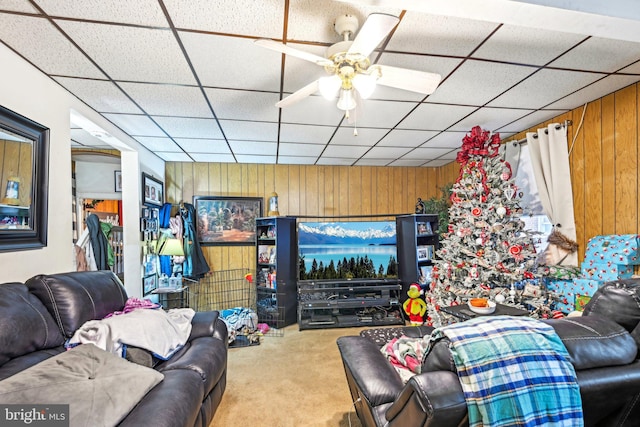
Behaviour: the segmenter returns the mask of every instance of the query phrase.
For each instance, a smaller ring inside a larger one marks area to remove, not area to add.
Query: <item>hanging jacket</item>
[[[183,217],[184,225],[184,242],[185,260],[183,264],[183,276],[198,280],[203,277],[210,270],[199,243],[197,235],[195,222],[197,219],[195,208],[192,204],[184,203]]]
[[[99,217],[94,214],[90,214],[86,220],[87,227],[89,231],[89,235],[93,249],[97,270],[109,270],[108,257],[108,250],[109,244],[106,237],[103,232],[100,223]]]

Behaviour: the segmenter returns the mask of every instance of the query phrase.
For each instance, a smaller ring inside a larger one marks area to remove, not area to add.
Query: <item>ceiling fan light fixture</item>
[[[336,75],[322,77],[318,81],[318,85],[319,91],[324,98],[328,100],[332,100],[336,98],[340,89],[342,83],[340,78]]]
[[[376,84],[377,76],[373,74],[356,74],[352,81],[353,87],[357,90],[359,94],[362,99],[366,99],[370,97],[376,88]]]
[[[354,109],[356,106],[356,102],[353,96],[353,89],[345,90],[345,89],[340,90],[340,95],[337,104],[337,108],[344,111],[348,111]]]

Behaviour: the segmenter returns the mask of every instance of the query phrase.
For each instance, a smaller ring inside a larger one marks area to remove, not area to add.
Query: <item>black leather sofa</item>
[[[127,300],[126,291],[116,276],[108,271],[78,272],[35,276],[24,283],[6,283],[0,285],[0,403],[2,403],[3,381],[9,381],[12,376],[64,352],[64,343],[85,321],[103,318],[111,312],[122,310]],[[222,398],[226,385],[227,359],[227,328],[216,311],[196,313],[191,322],[192,326],[188,342],[169,359],[164,361],[153,360],[153,369],[163,374],[162,380],[149,391],[117,425],[124,426],[198,426],[205,427],[209,425]],[[128,387],[126,382],[119,387]]]
[[[581,396],[585,426],[618,427],[640,426],[640,360],[637,355],[640,344],[640,282],[635,280],[622,280],[609,283],[599,289],[585,308],[583,316],[544,321],[552,325],[566,346],[575,369]],[[412,376],[405,385],[380,350],[380,345],[361,332],[361,336],[346,336],[338,338],[337,343],[345,369],[347,381],[357,414],[363,426],[454,427],[468,425],[467,410],[463,393],[447,343],[439,342],[423,360],[422,373]],[[431,333],[431,327],[403,327],[399,332],[407,336],[420,337]]]

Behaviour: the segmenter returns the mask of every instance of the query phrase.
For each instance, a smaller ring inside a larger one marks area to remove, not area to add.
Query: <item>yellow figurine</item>
[[[427,308],[426,302],[421,297],[423,292],[418,283],[412,283],[407,291],[408,299],[403,304],[403,309],[409,317],[411,325],[422,325],[424,322],[424,318]]]

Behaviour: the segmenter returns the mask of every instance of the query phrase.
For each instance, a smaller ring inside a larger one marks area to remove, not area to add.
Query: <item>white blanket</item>
[[[191,331],[191,321],[195,314],[195,310],[188,308],[182,308],[166,311],[159,309],[137,309],[128,313],[100,320],[92,320],[84,323],[75,333],[68,343],[69,346],[90,343],[106,351],[122,357],[126,346],[134,346],[150,351],[157,357],[165,360],[169,358],[186,343]]]

